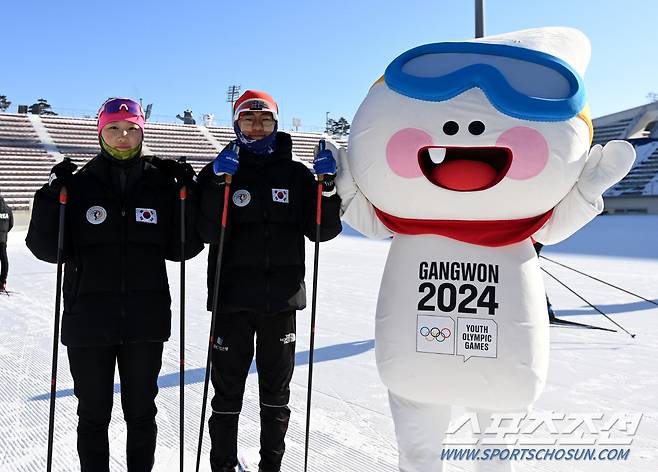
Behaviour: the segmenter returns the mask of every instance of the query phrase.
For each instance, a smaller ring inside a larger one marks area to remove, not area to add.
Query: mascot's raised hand
[[[346,150],[344,148],[340,148],[337,144],[327,138],[325,142],[326,149],[331,151],[337,162],[337,171],[335,181],[338,194],[340,195],[343,209],[347,208],[354,197],[358,190],[353,176],[351,172]]]
[[[577,187],[585,199],[590,202],[594,202],[597,199],[609,188],[618,182],[630,171],[635,159],[635,150],[631,144],[625,141],[617,140],[609,141],[605,146],[597,145],[593,146],[589,153],[588,158],[578,180]]]

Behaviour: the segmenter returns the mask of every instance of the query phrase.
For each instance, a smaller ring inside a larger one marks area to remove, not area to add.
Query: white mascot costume
[[[428,44],[402,53],[387,68],[384,76],[373,85],[353,120],[347,151],[329,147],[338,155],[339,171],[336,183],[343,202],[343,217],[352,227],[373,238],[393,237],[381,284],[376,313],[376,358],[380,376],[387,388],[398,441],[400,471],[426,472],[443,470],[439,455],[453,406],[466,407],[487,418],[491,411],[520,411],[536,401],[546,382],[549,354],[549,329],[544,286],[532,240],[551,245],[568,237],[603,211],[602,193],[628,173],[636,155],[631,145],[621,140],[590,148],[592,130],[582,77],[590,57],[590,41],[575,29],[557,27],[527,30],[469,41]],[[492,463],[475,462],[483,470]],[[510,463],[496,465],[511,471]]]

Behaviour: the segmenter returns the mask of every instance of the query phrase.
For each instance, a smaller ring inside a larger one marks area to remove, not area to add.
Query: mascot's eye
[[[455,135],[459,130],[459,124],[454,121],[447,121],[443,126],[443,130],[445,134],[450,135]]]
[[[475,135],[479,135],[483,133],[485,129],[485,124],[480,121],[474,121],[469,124],[469,125],[468,129],[471,134]]]

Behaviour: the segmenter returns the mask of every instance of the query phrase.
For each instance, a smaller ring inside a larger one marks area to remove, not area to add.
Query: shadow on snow
[[[651,304],[645,301],[634,302],[619,304],[603,304],[591,303],[607,315],[612,314],[627,313],[639,311],[657,309],[656,305]],[[579,309],[560,309],[553,306],[558,316],[570,316],[593,315],[599,315],[598,312],[587,305],[583,305],[583,307]],[[658,298],[651,301],[658,303]],[[553,297],[551,297],[551,301],[553,301]]]
[[[374,339],[345,343],[314,349],[314,363],[329,361],[350,357],[358,355],[373,349],[374,347]],[[185,385],[203,383],[205,379],[205,368],[185,370]],[[158,386],[161,388],[170,388],[180,385],[180,372],[176,372],[160,376],[158,380]],[[308,364],[309,360],[309,351],[304,351],[296,353],[295,360],[295,365],[298,366]],[[63,389],[56,392],[56,398],[73,396],[73,389]],[[50,397],[50,392],[30,398],[29,401],[35,401],[48,400]],[[249,372],[251,374],[256,372],[256,367],[255,362],[252,362]],[[114,393],[120,392],[120,384],[114,384]]]

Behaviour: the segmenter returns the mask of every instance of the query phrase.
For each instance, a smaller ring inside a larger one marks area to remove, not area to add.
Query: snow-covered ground
[[[322,246],[311,423],[310,471],[396,471],[396,447],[386,392],[377,375],[374,356],[374,313],[379,283],[390,243],[368,240],[349,231]],[[516,471],[655,471],[658,456],[658,307],[545,261],[543,266],[638,337],[634,339],[622,332],[551,328],[551,364],[547,388],[534,407],[534,412],[604,414],[605,418],[635,413],[643,415],[626,461],[516,461]],[[0,297],[0,471],[42,471],[45,467],[54,302],[55,266],[37,261],[24,246],[25,230],[10,232],[9,253],[11,264],[8,288],[16,293]],[[600,217],[575,236],[558,246],[545,249],[545,255],[658,302],[658,216]],[[204,307],[206,252],[188,263],[186,429],[186,470],[193,470],[198,433],[209,320]],[[178,471],[179,444],[178,325],[178,264],[169,264],[174,311],[172,339],[166,344],[157,402],[159,433],[155,471]],[[303,457],[310,309],[298,313],[297,366],[291,389],[292,416],[283,470],[291,472],[303,469]],[[76,403],[64,348],[60,346],[54,465],[56,471],[78,470],[76,450]],[[570,319],[612,328],[616,327],[551,279],[547,279],[547,290],[558,313]],[[258,405],[256,375],[251,369],[241,421],[240,442],[244,449],[258,444]],[[125,432],[117,394],[110,434],[113,472],[125,470]],[[446,471],[472,471],[474,462],[450,462]],[[209,471],[207,428],[201,470]],[[312,268],[312,246],[308,244],[309,264]]]

